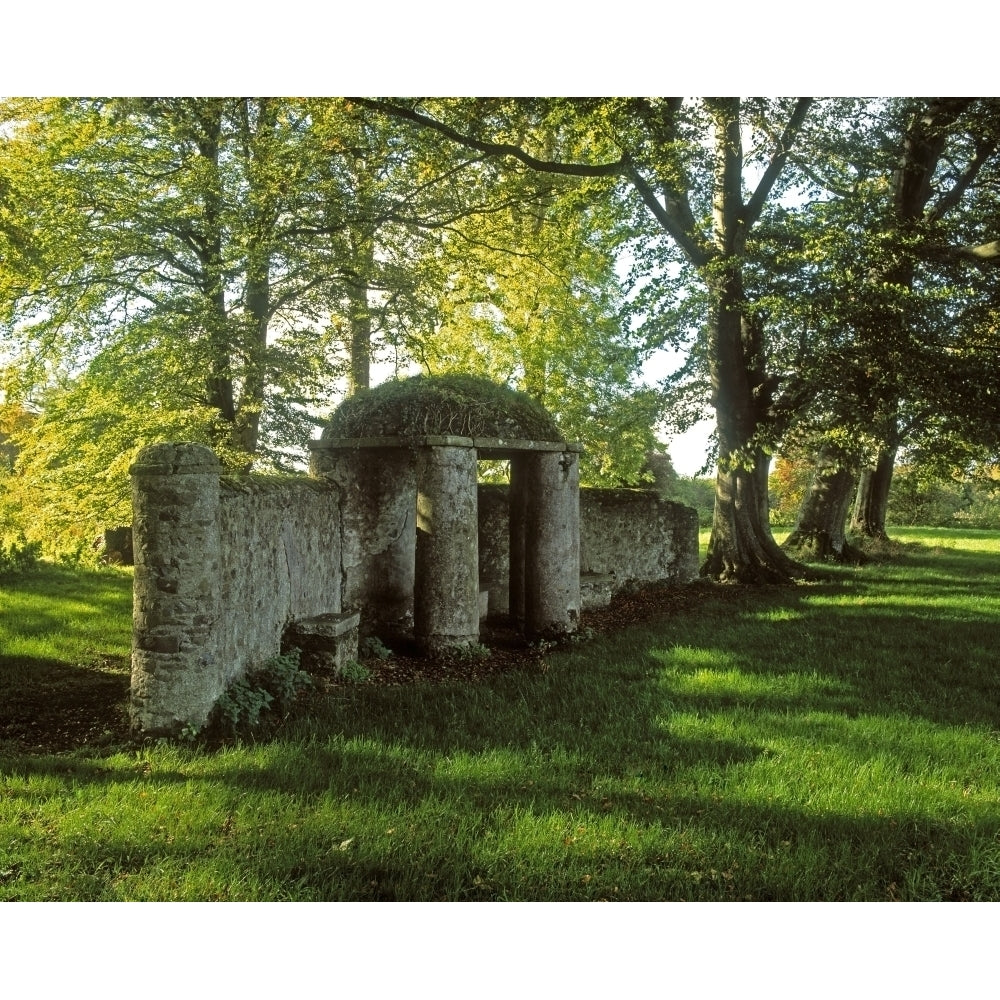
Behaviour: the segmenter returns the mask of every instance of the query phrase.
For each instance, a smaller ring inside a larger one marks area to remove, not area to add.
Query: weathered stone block
[[[298,648],[301,653],[300,666],[310,672],[323,672],[338,673],[350,662],[357,660],[360,612],[344,612],[340,613],[327,613],[292,623],[286,631],[282,643],[284,649]]]

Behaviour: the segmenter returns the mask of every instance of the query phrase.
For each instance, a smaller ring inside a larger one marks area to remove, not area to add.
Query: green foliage
[[[392,436],[409,437],[431,435],[479,436],[557,441],[563,440],[560,430],[538,402],[526,394],[478,376],[456,374],[433,376],[418,375],[404,380],[393,380],[344,401],[331,416],[325,434],[331,437],[371,437]]]
[[[207,727],[210,731],[219,730],[228,735],[238,735],[251,732],[261,727],[267,716],[287,712],[299,695],[313,686],[312,677],[299,667],[300,652],[292,649],[289,653],[273,657],[260,668],[233,680],[215,704]]]
[[[474,372],[524,391],[545,407],[561,429],[561,437],[583,443],[579,477],[584,485],[613,486],[640,481],[645,455],[655,446],[654,429],[662,410],[661,393],[643,383],[643,364],[660,343],[658,330],[632,325],[618,264],[621,249],[633,230],[630,212],[608,180],[574,180],[543,176],[547,189],[534,203],[486,216],[470,218],[454,228],[442,248],[453,268],[451,279],[441,287],[434,330],[423,337],[416,355],[428,372]],[[548,132],[550,142],[572,146],[574,127],[564,115],[559,120],[563,133]],[[535,108],[503,109],[504,114],[529,116],[545,111]],[[553,123],[536,121],[539,136]]]
[[[371,671],[363,664],[355,660],[351,660],[344,664],[338,673],[339,678],[352,683],[362,683],[371,678]]]
[[[807,491],[810,485],[814,472],[814,465],[808,455],[800,451],[793,451],[790,457],[783,454],[779,456],[769,477],[770,521],[771,525],[790,527],[795,525]]]
[[[697,511],[699,527],[708,527],[712,524],[715,506],[715,479],[690,477],[679,476],[671,489],[664,497],[693,508]]]
[[[896,468],[890,491],[888,518],[893,525],[943,527],[1000,528],[1000,482],[997,478],[996,466],[981,470],[979,475],[943,476],[908,466]]]
[[[490,648],[480,643],[459,643],[435,650],[435,658],[445,662],[464,664],[473,664],[489,658],[490,654]]]
[[[36,567],[41,553],[41,542],[28,542],[23,536],[18,540],[6,542],[0,537],[0,577],[10,576],[23,573]]]

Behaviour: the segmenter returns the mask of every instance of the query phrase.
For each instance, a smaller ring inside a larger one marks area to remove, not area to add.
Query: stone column
[[[509,615],[510,547],[510,503],[509,488],[499,484],[479,484],[478,489],[478,516],[479,520],[478,549],[480,589],[488,592],[488,614],[492,616],[505,616]]]
[[[479,636],[477,452],[471,445],[454,446],[447,437],[446,444],[420,448],[417,458],[417,523],[414,610],[415,637],[425,652],[434,653],[448,648],[477,642]]]
[[[525,542],[527,509],[525,491],[527,478],[525,469],[526,459],[525,454],[515,454],[510,461],[509,528],[509,611],[512,621],[523,630],[525,617]]]
[[[341,531],[342,607],[362,611],[361,630],[363,634],[408,631],[412,626],[416,543],[414,458],[411,450],[389,447],[330,448],[314,447],[311,460],[311,474],[333,480],[341,489]]]
[[[220,594],[219,461],[211,450],[199,444],[173,444],[152,445],[141,450],[132,467],[134,552],[135,556],[132,672],[130,713],[133,730],[150,735],[174,732],[186,725],[202,727],[224,687],[224,673],[219,660],[214,631],[219,613]]]
[[[525,632],[530,638],[557,637],[575,632],[579,628],[580,606],[579,501],[579,476],[578,455],[573,451],[532,453],[525,456],[524,470],[525,524]]]

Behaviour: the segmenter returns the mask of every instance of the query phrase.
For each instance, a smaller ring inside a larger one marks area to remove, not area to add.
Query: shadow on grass
[[[985,746],[1000,717],[1000,693],[992,656],[996,617],[901,599],[892,611],[855,600],[880,594],[878,574],[870,572],[850,583],[828,582],[798,588],[716,589],[695,609],[548,656],[546,665],[465,683],[343,687],[315,702],[312,712],[266,745],[215,755],[171,749],[148,777],[136,764],[100,766],[57,758],[5,764],[3,773],[54,777],[75,789],[140,781],[170,789],[187,782],[212,800],[198,837],[173,840],[124,832],[61,845],[83,875],[63,893],[114,898],[116,879],[165,864],[179,871],[200,862],[228,870],[231,898],[392,899],[1000,899],[1000,816],[939,778],[923,799],[906,800],[916,784],[896,780],[919,767],[963,769],[963,758],[942,762],[936,728],[981,753],[982,785],[995,788],[995,749]],[[882,767],[897,787],[880,806],[850,799],[850,782],[816,787],[795,756],[811,746],[844,768]],[[244,810],[255,801],[263,818],[293,813],[296,820],[262,837]],[[791,763],[774,765],[775,747],[787,748]]]
[[[128,738],[127,699],[130,680],[130,660],[125,656],[99,656],[90,664],[73,665],[57,659],[0,655],[0,677],[6,688],[0,711],[0,747],[7,746],[10,752],[50,753],[122,742]]]

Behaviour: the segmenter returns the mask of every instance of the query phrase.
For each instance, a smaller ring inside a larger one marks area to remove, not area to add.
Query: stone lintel
[[[582,453],[584,447],[579,442],[547,441],[485,437],[469,437],[446,435],[427,435],[423,436],[390,436],[366,438],[334,438],[308,441],[309,451],[333,451],[375,449],[391,449],[433,447],[457,447],[474,448],[487,458],[505,458],[515,453],[532,452],[565,452]]]
[[[338,638],[358,628],[360,620],[360,612],[328,613],[297,621],[293,623],[289,630],[290,634],[300,637]]]
[[[384,436],[367,438],[336,438],[309,440],[306,445],[310,451],[354,451],[366,449],[397,449],[410,448],[415,444],[414,439],[400,436]]]

